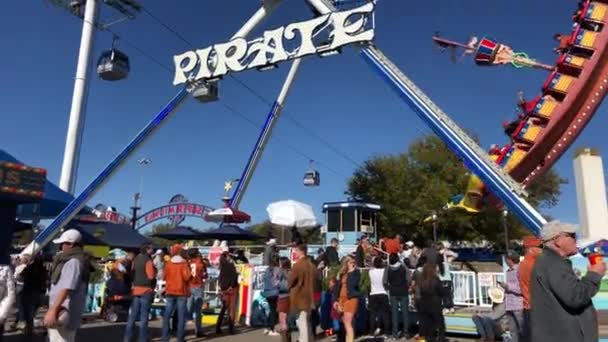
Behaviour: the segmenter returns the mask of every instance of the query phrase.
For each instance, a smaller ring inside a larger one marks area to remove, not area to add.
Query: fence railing
[[[469,271],[451,271],[454,293],[454,304],[458,306],[476,306],[478,302],[477,287],[477,276],[475,272]]]
[[[480,272],[477,276],[477,281],[479,300],[479,306],[486,307],[491,307],[492,303],[488,295],[488,290],[493,287],[498,287],[498,281],[505,282],[505,274],[500,272]]]

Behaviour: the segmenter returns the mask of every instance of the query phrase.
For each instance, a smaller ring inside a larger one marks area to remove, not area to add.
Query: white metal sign
[[[344,11],[329,13],[306,21],[294,23],[269,31],[265,31],[262,37],[250,42],[243,38],[237,37],[226,43],[215,44],[206,48],[188,51],[174,56],[175,72],[173,84],[178,85],[189,81],[218,78],[230,72],[238,72],[249,69],[263,67],[313,54],[333,51],[342,46],[358,42],[364,42],[372,40],[374,36],[374,28],[369,26],[374,9],[374,4],[370,2],[359,7]],[[326,30],[331,27],[329,34],[330,40],[319,46],[315,46],[314,37],[322,31]],[[290,51],[285,48],[284,39],[292,42],[299,36],[298,46]]]

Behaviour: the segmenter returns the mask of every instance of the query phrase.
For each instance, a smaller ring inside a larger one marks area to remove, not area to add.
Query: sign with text
[[[29,167],[21,164],[13,163],[4,161],[0,161],[0,193],[14,197],[18,200],[31,200],[36,201],[44,196],[44,190],[46,182],[46,169]]]
[[[325,14],[309,20],[290,24],[286,26],[264,32],[263,36],[250,42],[240,37],[235,38],[228,42],[213,45],[205,48],[188,51],[174,56],[175,74],[173,84],[177,85],[192,81],[205,80],[218,78],[230,72],[238,72],[254,68],[263,69],[281,62],[295,59],[314,54],[322,54],[334,52],[343,46],[359,42],[370,42],[374,37],[373,18],[374,4],[370,2],[366,4],[353,9]],[[295,45],[290,51],[286,45]]]
[[[207,213],[214,209],[200,204],[188,203],[173,203],[151,210],[148,212],[141,216],[144,221],[142,226],[163,218],[167,218],[175,216],[191,216],[203,219]]]

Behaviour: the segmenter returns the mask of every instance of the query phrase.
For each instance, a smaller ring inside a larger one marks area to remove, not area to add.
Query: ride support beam
[[[463,160],[468,168],[482,179],[484,183],[522,222],[534,235],[539,236],[543,225],[546,221],[535,208],[530,205],[523,197],[526,193],[522,186],[516,182],[488,157],[486,153],[454,122],[435,104],[393,63],[376,47],[370,44],[362,46],[362,53],[365,59],[375,70],[379,72],[388,83],[415,112],[444,142],[447,146]],[[333,4],[327,0],[307,0],[320,13],[325,14],[336,10]]]
[[[178,108],[188,96],[191,91],[202,84],[188,82],[166,105],[133,139],[100,173],[73,201],[69,203],[59,215],[47,227],[43,229],[25,249],[20,253],[33,255],[38,251],[45,247],[53,238],[86,204],[101,188],[124,164],[129,158],[143,143],[148,138],[160,128],[161,124],[165,122]],[[262,8],[255,13],[237,32],[234,36],[244,38],[263,20],[276,9],[281,0],[264,0]]]
[[[229,206],[237,209],[246,191],[250,181],[261,158],[264,150],[271,136],[272,131],[276,124],[284,107],[287,96],[300,66],[301,59],[295,59],[292,64],[279,94],[276,100],[273,104],[262,129],[252,152],[250,156],[236,188],[229,202]]]

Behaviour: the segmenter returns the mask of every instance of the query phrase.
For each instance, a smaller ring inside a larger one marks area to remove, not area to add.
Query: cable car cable
[[[357,167],[361,169],[362,164],[358,162],[338,148],[294,118],[284,109],[282,115],[309,135],[318,140],[329,149]],[[173,34],[179,39],[193,49],[197,47],[194,44],[177,31],[164,22],[145,7],[142,7],[142,11],[147,14],[160,25]],[[271,106],[273,102],[267,99],[257,91],[238,78],[233,74],[227,75],[232,79],[236,81],[239,85],[243,87],[264,103]]]
[[[117,37],[139,53],[151,61],[158,66],[171,74],[173,73],[173,69],[147,53],[132,42],[108,28],[102,28],[98,27],[99,30],[105,31]],[[258,129],[259,125],[245,115],[236,110],[236,109],[221,101],[218,101],[224,108],[246,121]],[[300,150],[291,144],[277,137],[277,140],[290,149],[308,160],[314,159],[309,155]],[[315,158],[317,164],[327,170],[338,176],[348,179],[350,177],[330,167],[325,163],[320,162]]]

